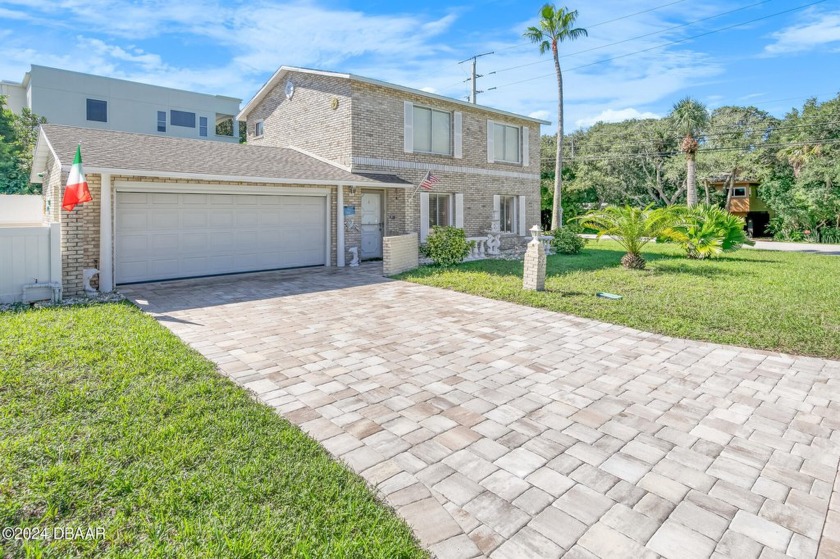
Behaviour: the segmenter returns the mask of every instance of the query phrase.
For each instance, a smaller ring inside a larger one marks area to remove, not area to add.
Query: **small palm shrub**
[[[756,244],[747,237],[744,231],[744,220],[717,206],[700,205],[693,208],[679,207],[672,208],[674,219],[674,224],[663,232],[663,236],[680,245],[686,252],[688,259],[703,259],[716,257],[725,252],[739,249],[745,244],[752,245]]]
[[[553,237],[550,244],[556,253],[569,255],[578,254],[583,250],[586,240],[578,235],[573,228],[567,226],[554,230],[551,234]]]
[[[420,245],[420,254],[432,260],[435,265],[447,267],[462,262],[470,252],[472,242],[467,241],[464,230],[459,228],[447,226],[446,227],[434,226],[425,243]]]
[[[641,270],[645,268],[646,262],[641,255],[641,249],[648,243],[655,240],[660,234],[671,226],[673,219],[672,213],[666,209],[660,208],[654,208],[650,205],[644,208],[638,208],[627,205],[623,207],[612,206],[592,211],[575,219],[584,227],[593,229],[596,233],[598,239],[605,235],[617,241],[627,252],[620,262],[625,268]]]

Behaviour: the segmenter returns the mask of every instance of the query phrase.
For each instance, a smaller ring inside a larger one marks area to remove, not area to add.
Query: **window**
[[[429,227],[438,226],[448,226],[452,224],[451,211],[451,197],[447,194],[429,194]]]
[[[254,128],[254,136],[256,137],[260,137],[264,135],[264,120],[260,120],[255,123]]]
[[[195,120],[196,116],[195,113],[175,110],[170,110],[170,121],[171,125],[176,126],[192,128],[195,128]]]
[[[451,113],[422,107],[413,107],[414,151],[447,155],[451,154]]]
[[[516,163],[521,163],[520,136],[520,130],[518,127],[499,124],[494,124],[494,160],[503,162]]]
[[[744,198],[748,197],[748,188],[746,187],[734,187],[732,196],[736,198]]]
[[[207,117],[199,117],[199,135],[205,138],[208,134],[208,121]]]
[[[107,102],[103,100],[87,99],[86,111],[87,113],[87,121],[107,122]]]
[[[517,233],[517,196],[501,196],[499,209],[500,215],[500,231],[504,233]]]
[[[157,132],[166,132],[166,111],[157,111]]]

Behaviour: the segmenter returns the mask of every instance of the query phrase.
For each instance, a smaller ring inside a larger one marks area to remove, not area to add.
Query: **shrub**
[[[679,207],[672,208],[675,223],[664,232],[664,236],[681,246],[686,252],[688,259],[702,259],[715,257],[726,251],[736,250],[745,244],[754,245],[753,241],[747,238],[744,228],[744,220],[716,206],[699,205],[693,208]]]
[[[463,261],[469,253],[473,242],[467,241],[464,230],[456,227],[448,227],[434,226],[431,233],[428,237],[426,242],[420,245],[420,254],[431,259],[435,265],[442,266],[451,266]]]
[[[645,261],[641,254],[641,249],[648,243],[655,239],[673,223],[673,214],[666,209],[662,208],[654,208],[650,205],[644,208],[637,208],[627,205],[623,207],[612,206],[592,211],[575,219],[585,228],[595,229],[598,239],[605,235],[615,240],[625,249],[626,253],[621,262],[625,268],[634,269],[644,269]]]
[[[567,226],[555,230],[551,233],[553,237],[551,241],[551,245],[556,252],[560,254],[579,254],[585,246],[586,240],[578,235],[573,229]]]

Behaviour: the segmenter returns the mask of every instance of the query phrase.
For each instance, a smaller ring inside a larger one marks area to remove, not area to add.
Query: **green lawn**
[[[465,263],[448,270],[426,266],[401,275],[400,279],[572,314],[668,335],[806,355],[840,358],[840,256],[749,250],[739,250],[712,261],[689,261],[674,245],[648,245],[644,252],[649,268],[641,272],[622,269],[619,264],[623,252],[617,243],[605,240],[598,242],[590,241],[582,254],[573,256],[557,255],[548,257],[546,292],[526,292],[521,289],[523,267],[521,261],[488,260]],[[602,291],[623,295],[621,301],[598,298],[595,294]]]
[[[336,462],[311,439],[216,372],[213,365],[138,310],[127,304],[101,305],[0,313],[0,527],[104,527],[104,539],[27,543],[0,540],[0,557],[220,557],[228,558],[305,557],[404,558],[425,557],[406,525],[374,498],[361,479]]]

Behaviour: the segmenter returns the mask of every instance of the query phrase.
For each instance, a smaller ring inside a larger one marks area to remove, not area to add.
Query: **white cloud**
[[[591,117],[579,119],[575,121],[575,125],[580,128],[585,128],[593,125],[599,122],[620,122],[632,119],[656,119],[661,118],[661,115],[647,111],[643,112],[633,108],[626,108],[621,110],[607,109],[596,115]]]
[[[543,120],[549,120],[551,116],[550,112],[546,110],[537,110],[539,111],[534,111],[528,114],[529,117],[538,119]]]
[[[833,43],[840,42],[840,12],[817,15],[813,13],[807,17],[807,22],[795,24],[771,35],[775,41],[765,47],[764,53],[768,55],[776,55],[809,51]]]

